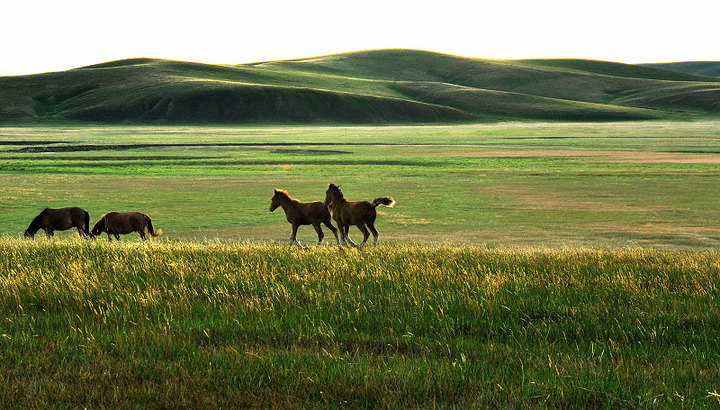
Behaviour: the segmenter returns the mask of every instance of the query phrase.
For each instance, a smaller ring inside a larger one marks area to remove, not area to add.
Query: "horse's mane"
[[[342,200],[345,199],[343,192],[340,190],[339,186],[337,186],[331,183],[330,188],[337,193],[338,199],[338,200]]]
[[[288,199],[289,201],[294,202],[301,202],[291,196],[285,189],[277,189],[274,191],[278,194],[280,194]]]

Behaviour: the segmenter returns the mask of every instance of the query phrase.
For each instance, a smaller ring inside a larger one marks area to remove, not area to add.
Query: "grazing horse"
[[[320,224],[323,223],[331,230],[340,246],[340,241],[338,237],[337,230],[331,223],[331,216],[327,206],[321,201],[306,203],[301,202],[291,197],[286,190],[279,190],[275,189],[269,210],[272,213],[278,206],[282,207],[286,215],[287,220],[292,226],[292,231],[290,239],[290,245],[300,245],[296,238],[297,230],[300,225],[313,225],[318,235],[318,244],[322,243],[324,235]]]
[[[75,227],[81,237],[86,238],[89,236],[89,213],[80,207],[68,207],[67,208],[55,209],[46,208],[38,215],[32,221],[24,234],[25,237],[32,239],[39,230],[43,229],[48,237],[54,236],[54,230],[63,231]]]
[[[92,229],[91,234],[92,237],[97,236],[103,232],[107,233],[108,239],[112,241],[111,234],[120,242],[120,234],[128,234],[132,232],[138,232],[142,240],[147,240],[145,229],[153,236],[157,237],[161,235],[162,231],[155,232],[150,217],[144,213],[136,212],[119,213],[117,212],[108,212],[102,216]]]
[[[394,206],[395,202],[391,197],[381,197],[377,198],[371,203],[367,201],[348,201],[337,185],[330,184],[326,194],[325,204],[332,208],[333,214],[333,218],[337,223],[343,243],[349,242],[352,246],[357,246],[348,236],[350,226],[353,225],[357,226],[364,236],[363,241],[360,246],[364,245],[369,237],[368,229],[371,231],[376,245],[379,237],[374,225],[377,214],[376,209],[377,205],[384,205],[390,207]]]

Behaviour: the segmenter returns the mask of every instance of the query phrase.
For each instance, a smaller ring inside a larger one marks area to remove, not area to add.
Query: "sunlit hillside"
[[[302,59],[227,66],[152,59],[136,59],[110,62],[67,71],[27,76],[0,77],[0,121],[55,121],[59,120],[152,123],[424,123],[490,121],[513,119],[572,120],[609,120],[683,118],[719,114],[720,79],[650,67],[589,60],[493,60],[465,58],[423,51],[398,49],[357,52]]]

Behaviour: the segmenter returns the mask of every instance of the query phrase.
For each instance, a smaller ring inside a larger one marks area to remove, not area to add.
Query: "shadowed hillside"
[[[720,79],[648,67],[588,60],[495,60],[473,59],[416,50],[375,50],[301,59],[226,66],[141,58],[104,63],[62,72],[0,78],[0,121],[63,120],[148,123],[423,123],[486,121],[510,119],[591,120],[654,119],[717,114],[720,110],[717,101]]]
[[[690,61],[688,62],[656,63],[652,64],[642,64],[642,66],[653,68],[657,68],[679,72],[708,76],[720,77],[720,61]]]

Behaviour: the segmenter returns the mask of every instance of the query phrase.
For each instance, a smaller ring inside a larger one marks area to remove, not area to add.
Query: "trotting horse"
[[[340,246],[340,241],[338,237],[337,230],[331,223],[331,216],[327,206],[321,201],[306,203],[301,202],[291,197],[286,190],[279,190],[275,189],[269,210],[272,213],[278,206],[282,207],[286,215],[287,220],[292,226],[292,231],[290,239],[290,245],[300,245],[296,238],[297,230],[300,225],[313,225],[318,235],[318,244],[322,243],[324,235],[320,224],[323,223],[331,230]]]
[[[81,237],[86,238],[89,236],[89,213],[80,207],[68,207],[67,208],[55,209],[46,208],[38,215],[32,221],[24,234],[26,238],[32,239],[37,232],[41,229],[45,231],[47,236],[50,237],[54,235],[54,231],[63,231],[75,227]]]
[[[120,240],[120,234],[128,234],[132,232],[138,232],[142,240],[147,240],[146,227],[149,234],[155,237],[161,236],[162,231],[155,232],[150,217],[144,213],[136,212],[128,212],[124,213],[112,212],[108,212],[102,216],[92,229],[91,236],[94,237],[104,232],[107,233],[108,240],[112,240],[111,235],[115,237],[116,240]]]
[[[355,225],[363,233],[364,238],[360,246],[365,244],[370,235],[368,228],[371,231],[376,245],[379,237],[374,225],[377,214],[376,209],[377,205],[393,206],[396,202],[390,197],[381,197],[377,198],[371,203],[367,201],[348,201],[337,185],[330,184],[326,194],[325,205],[332,206],[333,214],[333,218],[337,223],[343,243],[349,242],[353,247],[357,245],[348,237],[350,225]]]

